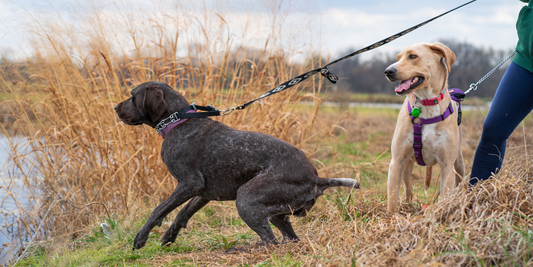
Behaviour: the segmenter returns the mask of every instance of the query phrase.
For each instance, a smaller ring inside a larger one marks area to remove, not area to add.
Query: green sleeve
[[[518,42],[516,48],[517,53],[513,60],[513,62],[525,69],[533,73],[533,12],[532,0],[528,6],[522,7],[517,20],[516,26],[518,37]]]

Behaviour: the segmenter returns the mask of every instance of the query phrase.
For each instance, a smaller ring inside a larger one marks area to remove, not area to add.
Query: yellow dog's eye
[[[419,56],[412,54],[408,56],[410,60],[411,59],[415,59]]]

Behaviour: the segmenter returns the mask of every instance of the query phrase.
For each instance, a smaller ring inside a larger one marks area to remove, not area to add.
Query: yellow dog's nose
[[[394,76],[397,72],[397,69],[395,67],[391,66],[389,66],[384,72],[385,75],[389,77],[390,77]]]

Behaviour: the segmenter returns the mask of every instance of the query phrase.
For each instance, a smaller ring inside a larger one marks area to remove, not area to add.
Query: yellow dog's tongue
[[[410,78],[412,79],[406,80],[401,82],[401,84],[395,87],[395,92],[398,93],[402,92],[409,89],[412,83],[414,78]]]

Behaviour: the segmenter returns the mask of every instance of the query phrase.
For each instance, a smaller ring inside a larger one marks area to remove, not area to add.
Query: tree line
[[[392,94],[395,86],[386,79],[383,72],[388,66],[396,61],[396,56],[400,51],[388,54],[377,54],[366,60],[362,60],[357,56],[340,62],[330,67],[331,71],[337,75],[340,79],[338,85],[333,88],[333,90],[357,93],[373,93]],[[448,46],[456,54],[456,61],[452,67],[452,71],[449,77],[449,88],[458,88],[466,91],[471,83],[475,83],[485,75],[508,55],[511,53],[511,50],[500,50],[478,46],[465,42],[448,39],[438,40]],[[479,85],[477,91],[473,91],[469,96],[492,98],[503,75],[510,61],[509,61],[492,74],[492,75]],[[354,51],[357,49],[348,49],[344,53],[340,53],[339,57]]]
[[[288,63],[287,56],[282,53],[278,55],[258,50],[247,48],[242,48],[229,53],[227,61],[214,59],[202,60],[202,56],[177,59],[168,58],[169,64],[181,66],[170,72],[164,72],[169,67],[161,62],[148,59],[143,59],[147,65],[146,74],[152,79],[163,81],[177,87],[188,88],[204,87],[205,80],[197,78],[207,74],[206,70],[211,69],[215,76],[222,78],[215,86],[228,88],[237,82],[244,87],[247,80],[252,76],[266,72],[269,77],[280,79],[291,72],[297,74],[303,70],[307,71],[326,64],[325,60],[317,56],[302,65]],[[384,71],[388,66],[396,61],[396,56],[399,52],[376,54],[364,61],[359,55],[330,66],[330,70],[340,78],[336,86],[332,86],[330,90],[338,92],[394,94],[394,85],[385,78]],[[438,40],[448,46],[456,55],[456,60],[449,78],[449,88],[459,88],[466,91],[471,83],[475,83],[506,57],[512,51],[481,47],[465,42],[447,39]],[[0,69],[7,82],[17,83],[26,81],[33,73],[32,68],[36,66],[47,66],[46,60],[37,57],[20,62],[14,62],[0,57]],[[100,64],[112,64],[120,83],[127,87],[133,86],[134,77],[140,74],[139,70],[128,67],[133,59],[120,59],[114,63],[105,58],[96,57],[88,66],[80,66],[81,72],[88,76],[90,71]],[[508,62],[497,70],[479,86],[477,91],[472,92],[470,96],[492,98],[503,75],[509,63]],[[357,49],[348,49],[334,58],[343,56],[352,52]],[[308,83],[303,82],[300,90],[311,90]],[[92,77],[97,77],[105,74],[97,73],[91,73]],[[259,90],[268,90],[270,85],[265,85]],[[314,78],[318,79],[319,75]]]

